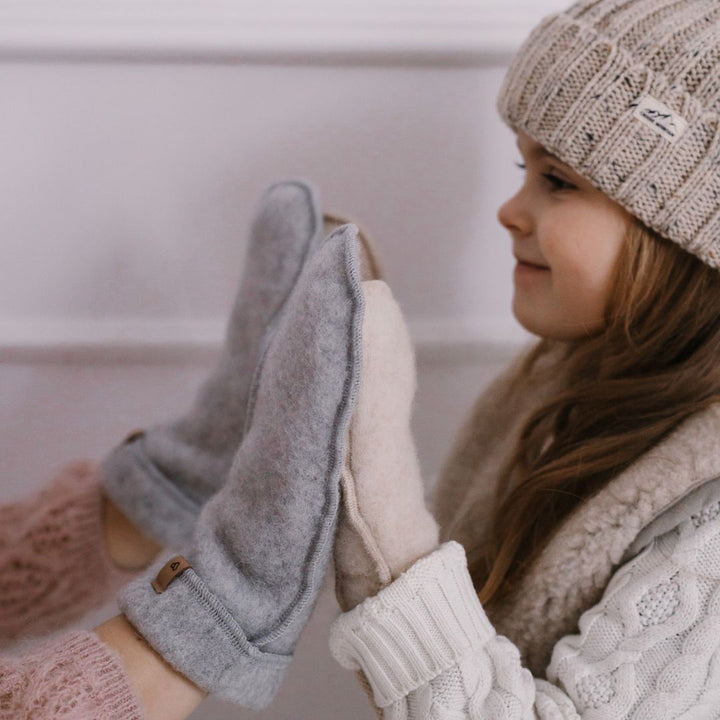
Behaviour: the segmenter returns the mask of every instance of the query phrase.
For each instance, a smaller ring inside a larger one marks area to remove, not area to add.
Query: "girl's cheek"
[[[574,252],[571,246],[569,248],[569,239],[564,228],[561,226],[558,228],[538,235],[538,246],[543,257],[546,263],[552,267],[556,264],[564,264],[567,258],[572,259]]]

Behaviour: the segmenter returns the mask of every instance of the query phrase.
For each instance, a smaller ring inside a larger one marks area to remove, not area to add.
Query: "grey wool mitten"
[[[262,196],[252,222],[243,273],[227,325],[224,345],[216,367],[198,391],[191,408],[182,418],[133,433],[105,457],[100,468],[105,493],[148,536],[165,545],[183,546],[190,540],[196,520],[204,503],[223,484],[243,435],[248,406],[252,401],[256,371],[288,297],[298,278],[304,263],[325,237],[318,189],[306,180],[293,179],[272,183]]]
[[[340,480],[350,419],[356,403],[361,365],[361,333],[364,304],[360,274],[358,227],[349,223],[333,232],[307,262],[291,295],[265,357],[247,430],[234,458],[225,485],[206,504],[199,517],[191,544],[174,557],[164,556],[120,593],[120,607],[128,619],[171,666],[202,688],[243,706],[258,709],[271,703],[321,589],[331,553],[339,513]]]

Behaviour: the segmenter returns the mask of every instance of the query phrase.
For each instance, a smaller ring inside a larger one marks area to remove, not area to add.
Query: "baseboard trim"
[[[224,321],[215,320],[129,319],[46,319],[0,319],[0,363],[25,364],[174,364],[205,362],[217,356],[224,334]],[[418,320],[409,322],[410,333],[415,345],[418,362],[444,363],[502,359],[533,337],[521,329],[490,321],[466,322],[439,320]]]

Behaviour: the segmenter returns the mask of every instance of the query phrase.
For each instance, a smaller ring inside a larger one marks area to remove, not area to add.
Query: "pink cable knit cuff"
[[[0,640],[12,640],[22,635],[48,632],[78,618],[90,609],[107,601],[137,573],[122,570],[115,566],[106,549],[102,516],[102,493],[96,464],[79,460],[63,467],[48,485],[29,499],[0,507]]]
[[[124,670],[120,658],[93,633],[73,632],[33,648],[20,655],[0,658],[0,718],[42,718],[46,720],[143,720],[144,715],[135,689]]]

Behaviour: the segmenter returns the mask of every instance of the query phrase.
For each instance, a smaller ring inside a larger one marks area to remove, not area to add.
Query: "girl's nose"
[[[531,223],[529,214],[521,197],[522,189],[514,195],[501,205],[497,212],[497,218],[501,225],[511,232],[524,234],[529,232]]]

